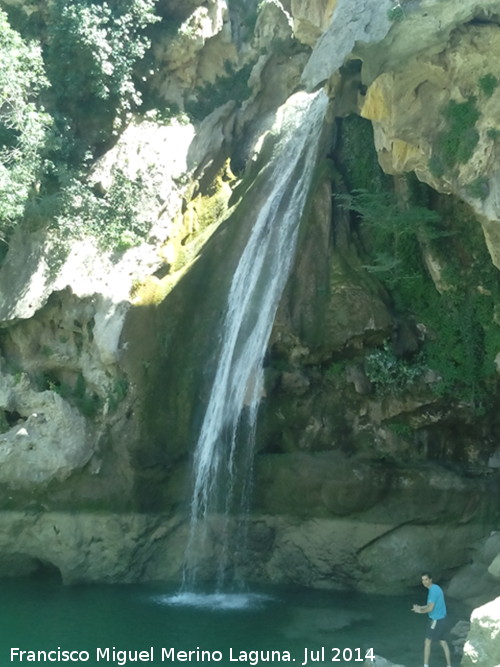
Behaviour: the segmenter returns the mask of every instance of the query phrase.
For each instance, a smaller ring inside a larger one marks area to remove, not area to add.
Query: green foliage
[[[495,322],[495,304],[500,303],[500,287],[479,227],[466,205],[453,201],[443,208],[445,219],[426,208],[425,190],[410,187],[411,201],[404,208],[388,193],[355,193],[344,202],[361,217],[360,227],[370,261],[366,268],[375,273],[391,294],[393,306],[398,316],[418,322],[426,333],[419,353],[408,360],[396,357],[387,346],[369,355],[366,361],[366,374],[380,393],[399,392],[418,378],[427,365],[440,380],[434,384],[435,391],[451,400],[465,401],[479,413],[488,402],[496,375],[494,360],[500,348],[500,328]],[[424,257],[430,252],[441,268],[441,281],[449,287],[438,292],[428,272]]]
[[[102,146],[120,128],[129,112],[141,102],[134,77],[134,68],[148,47],[147,28],[158,19],[154,13],[155,0],[55,0],[48,5],[47,40],[43,55],[38,47],[26,42],[9,25],[6,14],[0,9],[0,88],[2,92],[0,111],[0,224],[1,254],[6,253],[4,240],[13,226],[24,220],[32,227],[44,226],[49,219],[58,231],[54,244],[59,250],[52,262],[56,265],[65,257],[64,238],[78,238],[87,233],[95,235],[106,248],[123,249],[139,242],[151,227],[146,215],[145,198],[150,196],[140,179],[132,181],[117,171],[111,188],[102,196],[84,184],[96,147]],[[51,117],[38,102],[42,97],[52,112]]]
[[[48,44],[46,51],[47,71],[52,84],[58,110],[70,119],[70,126],[80,133],[92,123],[92,119],[104,125],[106,117],[117,130],[126,112],[140,104],[140,97],[133,76],[135,64],[143,57],[149,44],[144,30],[159,18],[154,15],[155,0],[55,0],[49,5]]]
[[[83,373],[80,372],[73,383],[63,382],[56,377],[49,374],[44,376],[44,386],[58,394],[72,405],[76,407],[83,415],[90,418],[94,417],[103,409],[104,405],[102,398],[97,394],[89,389]],[[119,378],[114,383],[108,394],[107,402],[110,410],[115,411],[119,405],[125,398],[127,394],[129,386],[127,380],[123,378]]]
[[[356,190],[349,195],[337,197],[342,206],[358,214],[363,221],[364,235],[371,249],[372,263],[364,267],[371,272],[385,274],[388,281],[400,283],[402,278],[406,280],[410,279],[415,265],[415,251],[419,262],[419,249],[417,235],[425,233],[426,238],[434,238],[445,233],[438,225],[440,215],[426,207],[417,205],[403,206],[396,200],[393,194],[387,191],[375,193],[364,190]],[[394,269],[402,264],[400,272],[394,274]]]
[[[432,173],[437,176],[443,175],[445,168],[452,169],[458,164],[464,164],[471,158],[479,140],[479,134],[475,126],[480,114],[477,108],[475,97],[469,97],[466,101],[459,103],[451,99],[442,112],[447,122],[447,129],[441,133],[436,142],[437,151],[433,153],[429,166]]]
[[[94,236],[103,248],[122,251],[142,242],[151,228],[151,221],[148,216],[148,201],[154,196],[139,175],[134,181],[130,179],[121,171],[115,168],[112,184],[108,191],[100,196],[88,185],[76,179],[71,180],[67,187],[62,191],[59,203],[60,211],[54,223],[61,234],[67,238],[81,238],[89,234]]]
[[[55,392],[70,403],[79,409],[83,415],[90,418],[96,415],[101,407],[101,402],[98,396],[93,392],[88,391],[87,384],[83,374],[79,373],[73,385],[60,381],[56,378],[46,377],[46,382],[48,389]]]
[[[333,382],[344,374],[346,370],[346,360],[336,362],[332,362],[326,369],[324,375],[326,379]]]
[[[250,89],[247,82],[254,63],[249,63],[238,70],[234,69],[233,65],[227,62],[225,66],[226,76],[218,77],[213,84],[208,84],[199,90],[197,94],[197,101],[186,102],[186,113],[195,120],[201,120],[217,108],[230,101],[238,103],[247,99],[250,94]]]
[[[405,390],[416,382],[427,368],[420,357],[418,357],[410,362],[395,355],[386,342],[382,349],[376,350],[365,357],[365,371],[366,375],[376,390],[380,394],[398,394]]]
[[[435,250],[447,267],[444,277],[450,288],[441,295],[434,295],[425,302],[421,301],[418,305],[419,312],[425,313],[426,323],[432,333],[427,340],[425,347],[430,366],[440,374],[442,380],[436,388],[441,393],[468,402],[479,413],[490,401],[492,384],[496,379],[495,358],[500,348],[500,328],[496,323],[495,313],[500,301],[500,293],[497,272],[492,265],[480,227],[465,204],[454,202],[448,214],[456,230],[456,237],[452,238],[452,244],[440,240],[436,243]]]
[[[452,387],[456,394],[472,403],[476,403],[477,396],[484,369],[484,334],[482,325],[479,320],[474,299],[467,295],[454,293],[448,295],[440,301],[446,303],[446,318],[437,319],[435,312],[429,312],[427,321],[437,328],[438,338],[429,340],[426,346],[426,355],[429,365],[440,374],[441,380],[434,388],[438,394],[449,394]]]
[[[462,164],[467,162],[471,158],[479,139],[479,134],[475,126],[480,114],[476,106],[476,100],[473,96],[466,101],[460,104],[451,99],[443,113],[448,122],[448,130],[442,135],[439,143],[446,166],[452,167],[457,163]]]
[[[47,86],[40,49],[33,44],[25,42],[9,25],[5,12],[0,9],[0,88],[2,92],[0,106],[0,238],[5,238],[13,226],[22,218],[26,201],[35,193],[42,165],[41,150],[45,142],[51,123],[50,117],[37,102],[37,97]]]
[[[498,80],[493,74],[489,73],[479,78],[479,86],[481,90],[487,97],[491,97],[494,91],[498,85]]]
[[[413,436],[414,432],[411,426],[405,423],[397,421],[388,423],[388,428],[394,433],[399,436],[403,438],[410,438]]]

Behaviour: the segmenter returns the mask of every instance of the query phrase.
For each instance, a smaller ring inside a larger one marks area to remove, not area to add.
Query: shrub
[[[489,73],[479,78],[479,86],[482,91],[487,97],[491,97],[494,91],[498,85],[498,80],[493,74]]]
[[[367,377],[379,392],[383,394],[395,394],[399,393],[407,388],[420,378],[426,367],[418,358],[412,363],[394,355],[388,344],[386,342],[382,349],[376,350],[365,357],[365,372]]]
[[[149,44],[145,31],[148,25],[158,20],[154,13],[155,0],[55,0],[50,4],[46,56],[47,69],[54,91],[56,105],[61,112],[69,117],[71,125],[80,133],[92,126],[92,122],[104,124],[106,119],[109,126],[100,138],[102,142],[107,139],[106,135],[118,127],[127,111],[140,104],[140,96],[135,85],[133,74],[134,66],[144,55]]]

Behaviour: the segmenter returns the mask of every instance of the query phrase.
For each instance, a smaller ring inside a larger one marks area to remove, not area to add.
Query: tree
[[[109,136],[121,128],[127,112],[140,105],[141,99],[134,81],[134,66],[144,55],[149,45],[149,41],[145,33],[147,27],[159,19],[154,12],[155,0],[54,0],[50,6],[46,55],[47,71],[53,88],[55,108],[67,118],[72,128],[79,136],[88,135],[90,143],[99,144],[107,141]]]
[[[42,56],[39,46],[26,41],[10,26],[6,13],[0,9],[0,201],[0,239],[5,241],[11,229],[22,217],[27,200],[36,190],[42,164],[41,152],[51,125],[51,117],[40,104],[40,94],[48,84],[44,72]]]

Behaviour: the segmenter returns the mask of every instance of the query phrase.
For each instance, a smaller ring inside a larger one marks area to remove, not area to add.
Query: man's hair
[[[423,573],[422,571],[421,577],[427,576],[431,581],[433,578],[430,572],[426,571],[424,571]]]

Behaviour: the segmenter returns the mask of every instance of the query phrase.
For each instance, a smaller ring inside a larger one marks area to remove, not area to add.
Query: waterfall
[[[212,387],[194,455],[194,485],[191,506],[191,519],[185,563],[183,589],[192,590],[196,580],[196,563],[206,548],[210,517],[217,516],[222,525],[222,532],[217,538],[219,553],[209,555],[219,562],[218,586],[225,585],[224,577],[230,547],[228,528],[232,515],[242,516],[248,508],[252,475],[254,434],[259,403],[264,391],[263,361],[277,309],[294,258],[297,234],[318,156],[321,131],[328,100],[327,96],[322,91],[312,94],[296,93],[279,109],[271,133],[277,137],[273,156],[259,176],[257,194],[259,203],[254,212],[254,220],[245,220],[251,227],[251,232],[232,279],[221,332],[221,347]],[[241,545],[243,537],[239,535],[237,542]]]

